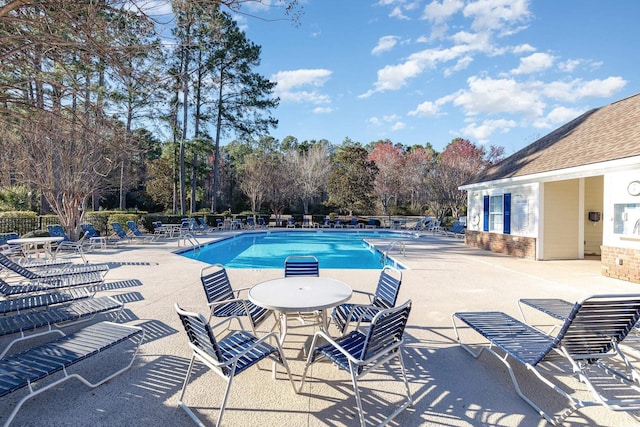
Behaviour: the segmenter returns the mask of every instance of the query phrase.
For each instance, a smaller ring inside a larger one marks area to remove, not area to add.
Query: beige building
[[[601,256],[603,275],[640,283],[640,93],[611,104],[589,111],[538,140],[485,171],[471,182],[459,187],[468,191],[468,222],[465,240],[467,244],[501,253],[540,260],[569,259],[582,259],[586,256]]]

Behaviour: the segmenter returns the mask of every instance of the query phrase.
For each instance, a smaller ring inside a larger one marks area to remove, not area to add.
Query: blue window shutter
[[[511,214],[511,193],[505,193],[503,197],[503,234],[510,234]]]
[[[483,199],[484,206],[483,213],[484,218],[483,227],[483,231],[489,231],[489,196],[485,195]]]

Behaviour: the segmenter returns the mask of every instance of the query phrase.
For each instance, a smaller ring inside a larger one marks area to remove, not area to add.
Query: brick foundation
[[[536,240],[535,238],[484,232],[466,229],[465,232],[465,243],[470,246],[487,250],[494,252],[522,258],[532,259],[536,259]]]
[[[628,281],[635,283],[640,283],[640,250],[606,246],[601,246],[601,271],[602,275]],[[617,260],[621,260],[621,265],[618,264]]]

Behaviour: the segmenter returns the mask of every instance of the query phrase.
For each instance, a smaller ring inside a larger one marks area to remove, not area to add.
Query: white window
[[[503,233],[503,195],[498,196],[490,196],[489,211],[489,231]]]

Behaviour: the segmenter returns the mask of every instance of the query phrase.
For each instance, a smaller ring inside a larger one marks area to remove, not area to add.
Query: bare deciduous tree
[[[9,162],[16,165],[17,179],[38,189],[72,237],[76,237],[86,202],[89,196],[103,185],[108,172],[117,165],[116,154],[125,149],[126,132],[120,122],[107,118],[108,101],[104,95],[109,89],[109,83],[117,80],[115,76],[121,75],[132,60],[148,47],[130,45],[132,31],[139,35],[146,27],[140,17],[106,2],[33,1],[29,2],[10,2],[4,6],[0,15],[0,121],[0,139],[5,147],[10,147],[12,157]]]
[[[329,151],[329,146],[328,142],[321,142],[312,145],[307,151],[302,152],[295,150],[289,150],[292,162],[295,164],[293,171],[296,175],[295,182],[295,190],[302,201],[305,215],[309,213],[309,204],[324,191],[331,169],[331,165],[328,157]]]

